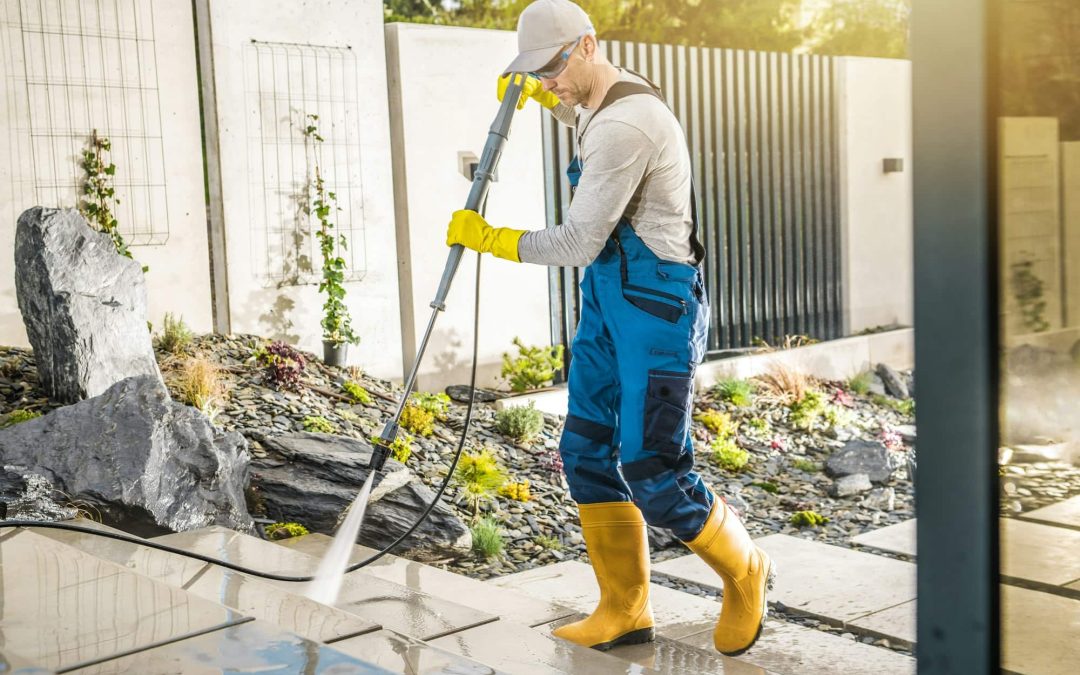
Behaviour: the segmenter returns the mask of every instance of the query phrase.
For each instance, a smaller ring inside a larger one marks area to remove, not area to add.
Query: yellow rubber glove
[[[448,246],[459,244],[480,253],[491,253],[497,257],[521,263],[518,253],[518,242],[525,231],[506,228],[495,228],[488,224],[484,218],[474,211],[468,210],[459,210],[454,212],[448,228],[447,241]]]
[[[517,105],[518,110],[523,108],[528,97],[535,100],[545,108],[552,109],[560,102],[557,96],[550,91],[544,90],[541,82],[537,78],[528,75],[522,90],[521,97]],[[509,85],[511,76],[521,76],[521,74],[508,74],[499,78],[497,92],[497,99],[501,102]]]

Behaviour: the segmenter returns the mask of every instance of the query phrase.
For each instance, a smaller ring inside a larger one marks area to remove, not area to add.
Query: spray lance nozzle
[[[380,436],[373,445],[373,453],[368,468],[376,472],[382,472],[386,462],[391,455],[391,447],[396,440],[397,436],[398,427],[394,420],[389,420],[385,426]]]

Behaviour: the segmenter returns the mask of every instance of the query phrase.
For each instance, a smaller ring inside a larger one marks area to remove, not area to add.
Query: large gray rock
[[[855,440],[849,442],[829,456],[825,463],[825,472],[834,479],[859,474],[865,474],[872,482],[881,483],[887,481],[896,467],[896,463],[889,450],[880,443],[871,441]]]
[[[903,377],[897,371],[887,364],[883,363],[879,363],[876,368],[876,373],[881,379],[884,385],[886,391],[889,395],[899,399],[905,399],[910,398],[910,393]]]
[[[318,433],[303,432],[261,439],[268,456],[253,462],[252,485],[268,516],[277,520],[299,522],[313,531],[333,534],[344,511],[355,499],[368,474],[367,468],[372,452],[371,444],[352,438]],[[434,496],[434,492],[426,486],[407,468],[391,459],[375,480],[358,542],[369,547],[381,549],[392,542],[409,528]],[[445,505],[440,502],[418,529],[395,550],[424,548],[452,552],[461,552],[471,547],[471,534],[468,527]]]
[[[70,403],[99,395],[115,383],[129,376],[150,375],[160,379],[147,324],[147,301],[144,277],[140,264],[117,253],[108,235],[93,230],[76,210],[35,207],[24,212],[19,218],[16,232],[14,265],[17,300],[34,354],[41,384],[52,399]]]
[[[236,432],[225,432],[213,426],[207,417],[194,408],[172,401],[161,381],[151,375],[122,380],[100,396],[55,410],[44,416],[0,430],[0,464],[16,465],[43,476],[72,499],[85,501],[102,514],[104,521],[130,531],[186,530],[215,524],[246,531],[254,526],[244,500],[249,458],[246,440]]]

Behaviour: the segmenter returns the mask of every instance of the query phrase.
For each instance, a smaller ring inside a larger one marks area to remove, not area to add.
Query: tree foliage
[[[642,42],[774,51],[803,51],[811,53],[893,57],[906,57],[910,0],[836,0],[824,6],[804,26],[801,0],[576,0],[590,16],[601,38]],[[458,0],[444,5],[437,0],[384,0],[386,21],[402,21],[512,30],[516,28],[517,17],[532,0]]]

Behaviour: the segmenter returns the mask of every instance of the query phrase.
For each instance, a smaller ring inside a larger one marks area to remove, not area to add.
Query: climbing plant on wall
[[[116,173],[116,166],[111,160],[111,141],[107,137],[99,136],[96,129],[91,132],[89,146],[83,150],[81,165],[86,174],[82,188],[83,198],[79,204],[79,210],[91,225],[110,237],[118,253],[129,258],[133,258],[130,250],[119,230],[114,208],[120,203],[115,194],[113,179]],[[143,272],[148,271],[148,266],[143,266]]]
[[[322,169],[322,144],[325,139],[319,132],[317,115],[308,113],[304,133],[311,144],[314,158],[311,212],[318,222],[317,237],[319,241],[322,259],[322,278],[318,290],[325,295],[321,325],[323,330],[323,340],[335,344],[358,344],[359,340],[351,325],[351,317],[344,301],[346,291],[343,283],[346,276],[347,263],[339,252],[347,249],[347,241],[344,235],[335,233],[331,213],[336,210],[337,195],[327,189]]]

